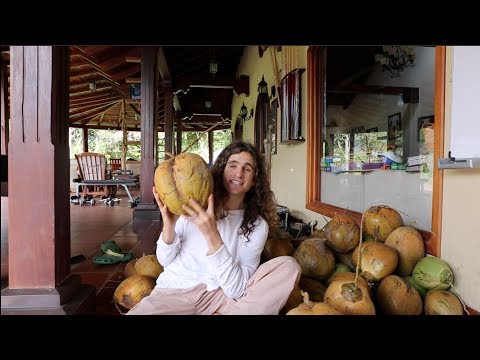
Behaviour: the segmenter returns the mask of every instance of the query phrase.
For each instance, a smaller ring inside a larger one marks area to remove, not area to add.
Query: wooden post
[[[3,290],[1,298],[2,314],[30,313],[64,314],[73,310],[68,303],[77,302],[76,309],[87,307],[90,311],[94,311],[94,287],[80,287],[80,276],[70,276],[70,231],[68,113],[69,47],[33,46],[13,46],[11,50],[11,96],[12,136],[9,145],[9,217],[8,221],[9,273],[9,286]]]
[[[141,117],[141,172],[140,181],[141,203],[139,203],[133,212],[133,220],[159,220],[160,216],[158,208],[152,193],[152,189],[154,182],[154,177],[156,150],[157,145],[155,133],[157,129],[155,109],[156,93],[156,78],[155,74],[156,70],[155,61],[155,47],[142,47],[141,80],[141,102],[142,106]]]
[[[8,155],[9,130],[9,122],[10,118],[9,113],[8,90],[8,72],[7,67],[2,64],[1,67],[0,92],[1,112],[1,155]]]

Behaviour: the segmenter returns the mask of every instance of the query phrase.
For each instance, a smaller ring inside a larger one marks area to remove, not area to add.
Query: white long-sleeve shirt
[[[208,247],[204,237],[197,227],[180,217],[176,224],[173,244],[166,244],[163,240],[161,233],[157,243],[156,255],[159,262],[164,266],[164,270],[157,279],[156,288],[179,288],[184,289],[193,287],[201,283],[206,284],[208,292],[221,287],[227,297],[236,299],[243,295],[247,282],[259,265],[261,254],[268,236],[268,224],[262,217],[256,220],[254,229],[248,239],[243,235],[237,234],[243,220],[244,210],[231,210],[226,217],[217,221],[217,227],[224,244],[215,254],[207,255]]]

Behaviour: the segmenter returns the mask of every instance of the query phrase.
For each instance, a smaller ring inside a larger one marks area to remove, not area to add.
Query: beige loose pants
[[[234,315],[238,314],[259,315],[277,315],[285,304],[295,284],[299,282],[301,268],[294,258],[289,256],[280,256],[261,264],[249,280],[244,294],[241,298],[234,300],[225,296],[221,288],[208,292],[204,283],[188,289],[154,289],[149,296],[145,297],[126,314],[129,315],[187,315],[191,314],[204,315]]]

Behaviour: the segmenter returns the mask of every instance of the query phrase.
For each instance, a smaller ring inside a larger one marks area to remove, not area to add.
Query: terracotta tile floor
[[[95,206],[70,205],[71,215],[71,256],[82,255],[87,259],[79,263],[71,265],[71,273],[81,275],[82,283],[94,285],[96,289],[96,315],[119,315],[120,313],[113,302],[113,294],[116,288],[124,278],[123,271],[126,263],[120,263],[109,265],[101,265],[93,263],[92,258],[102,254],[100,246],[105,241],[114,240],[123,252],[132,252],[135,257],[140,257],[144,254],[152,254],[155,250],[155,244],[160,232],[160,221],[137,221],[133,224],[133,208],[128,207],[128,198],[124,192],[120,190],[117,196],[122,200],[113,206],[107,206],[98,201]],[[1,251],[2,279],[8,270],[8,199],[2,196],[2,232]],[[131,190],[133,198],[139,195],[138,191]]]

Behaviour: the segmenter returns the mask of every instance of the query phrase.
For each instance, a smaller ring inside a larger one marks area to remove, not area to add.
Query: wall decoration
[[[388,140],[392,140],[395,139],[401,135],[399,134],[402,129],[401,122],[401,113],[399,112],[388,116],[388,132],[387,130],[388,136]]]

